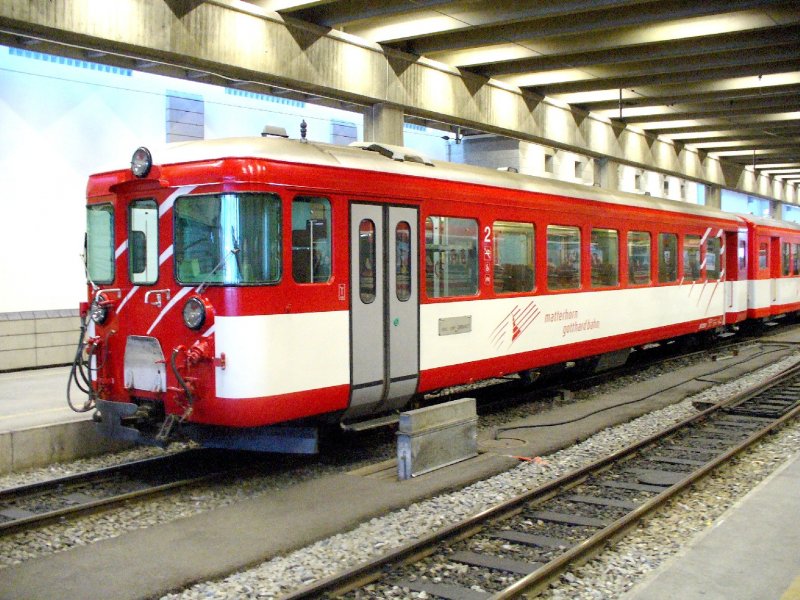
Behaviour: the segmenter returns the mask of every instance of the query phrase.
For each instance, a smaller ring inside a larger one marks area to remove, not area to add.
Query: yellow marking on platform
[[[800,576],[798,576],[787,589],[780,598],[780,600],[800,600]]]

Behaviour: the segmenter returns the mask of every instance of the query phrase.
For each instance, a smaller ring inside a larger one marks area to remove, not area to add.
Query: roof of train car
[[[761,227],[779,229],[786,229],[800,231],[800,224],[773,219],[765,217],[760,217],[748,214],[738,214],[739,217],[748,222]]]
[[[741,222],[738,215],[703,206],[618,191],[613,192],[594,187],[529,175],[449,162],[427,160],[418,152],[412,149],[380,144],[359,143],[348,146],[343,146],[273,137],[241,137],[171,143],[152,153],[154,164],[167,165],[230,158],[251,158],[353,169],[483,185],[501,188],[589,200]],[[408,159],[398,160],[391,158],[391,154]],[[367,151],[364,147],[380,150]]]

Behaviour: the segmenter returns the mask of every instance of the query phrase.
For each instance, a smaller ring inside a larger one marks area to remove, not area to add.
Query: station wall
[[[127,166],[136,147],[146,145],[156,153],[168,140],[189,139],[199,131],[206,138],[258,135],[267,124],[285,127],[291,137],[300,137],[300,121],[307,121],[309,140],[345,144],[363,137],[363,116],[359,112],[331,109],[270,95],[166,77],[40,53],[34,51],[0,46],[0,200],[3,212],[0,233],[0,370],[71,362],[77,340],[77,305],[86,298],[85,275],[81,256],[85,229],[85,196],[87,177],[93,173]],[[437,159],[447,160],[447,143],[440,138],[443,132],[413,125],[405,130],[405,143]],[[202,120],[199,128],[175,118],[175,98],[199,100],[203,116],[193,115],[188,121]]]

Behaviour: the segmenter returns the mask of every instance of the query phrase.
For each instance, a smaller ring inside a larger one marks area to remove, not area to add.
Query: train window
[[[701,236],[697,235],[686,235],[684,238],[683,255],[684,271],[684,278],[688,281],[698,281],[701,277]]]
[[[708,280],[715,280],[720,278],[722,267],[720,255],[721,253],[721,239],[717,237],[713,237],[708,239],[706,243],[706,254],[705,258],[706,276]]]
[[[794,248],[792,266],[793,264],[792,273],[794,275],[800,275],[800,244],[794,244]]]
[[[580,229],[576,227],[549,225],[547,229],[547,255],[548,277],[548,288],[552,290],[576,289],[580,286],[581,276]]]
[[[627,236],[628,258],[629,284],[634,285],[645,285],[650,283],[651,279],[651,237],[649,232],[630,231]]]
[[[591,287],[599,287],[616,286],[619,282],[619,235],[616,230],[606,229],[593,229],[591,233]]]
[[[677,236],[674,234],[669,234],[661,233],[658,238],[658,261],[659,283],[667,283],[677,281]]]
[[[321,283],[329,281],[331,274],[331,212],[330,203],[327,198],[309,197],[296,197],[292,203],[292,270],[294,280],[299,283]]]
[[[493,225],[494,247],[494,290],[498,293],[525,292],[534,290],[534,224],[496,221]]]
[[[786,276],[790,275],[790,271],[791,267],[790,263],[791,255],[791,245],[787,242],[782,242],[781,263],[781,272],[782,276]]]
[[[174,248],[176,275],[179,282],[186,284],[218,284],[229,285],[275,283],[281,277],[281,204],[278,195],[261,193],[223,193],[221,194],[182,196],[175,202],[175,233]]]
[[[114,245],[114,210],[111,204],[87,206],[86,266],[89,280],[97,284],[108,284],[114,281],[115,250]]]
[[[476,295],[478,289],[477,249],[478,245],[478,223],[473,219],[431,216],[427,218],[425,223],[426,233],[426,293],[433,298]]]
[[[747,254],[747,246],[745,241],[740,241],[738,247],[738,269],[742,270],[746,268],[747,260],[746,258]]]
[[[369,304],[375,301],[377,288],[376,265],[376,230],[375,223],[369,219],[363,219],[359,225],[359,254],[358,258],[359,270],[359,295],[362,303]]]
[[[158,248],[158,208],[155,200],[150,199],[136,200],[131,203],[129,219],[128,247],[130,279],[135,285],[156,283],[158,276],[159,261]]]
[[[411,275],[412,271],[411,234],[411,228],[408,222],[402,221],[397,224],[395,232],[395,254],[396,258],[395,277],[396,297],[401,302],[405,302],[410,299],[412,290],[412,280]]]
[[[767,269],[769,265],[768,259],[769,255],[767,242],[761,242],[759,245],[759,269],[762,270]]]

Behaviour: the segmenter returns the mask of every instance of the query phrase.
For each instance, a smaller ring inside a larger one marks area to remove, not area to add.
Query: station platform
[[[800,452],[722,515],[704,534],[680,553],[666,562],[647,579],[623,596],[623,600],[767,600],[800,600],[800,475]]]
[[[109,442],[96,434],[94,425],[91,421],[92,412],[76,413],[67,406],[66,395],[70,367],[55,367],[41,369],[0,373],[0,475],[7,473],[97,454],[125,446],[117,442]],[[79,404],[85,396],[73,387],[73,400]]]

